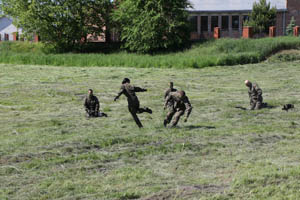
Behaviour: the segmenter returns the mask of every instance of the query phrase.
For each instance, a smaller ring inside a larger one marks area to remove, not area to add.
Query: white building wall
[[[10,25],[0,31],[1,36],[1,40],[4,41],[5,36],[3,35],[8,34],[9,36],[9,41],[12,41],[13,39],[13,33],[15,32],[19,32],[17,33],[22,34],[22,29],[17,29],[17,27],[16,27],[12,24],[10,24]]]

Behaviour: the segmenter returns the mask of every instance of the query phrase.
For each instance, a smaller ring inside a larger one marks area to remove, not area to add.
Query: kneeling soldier
[[[250,109],[253,110],[258,110],[262,108],[263,106],[263,102],[262,91],[256,83],[252,84],[248,79],[247,81],[246,79],[245,84],[248,88],[248,92],[250,100]]]
[[[97,97],[93,95],[93,90],[91,89],[88,90],[88,95],[85,99],[84,104],[85,109],[88,117],[103,117],[103,116],[107,117],[108,116],[104,113],[99,112],[100,106],[99,101]]]
[[[167,98],[166,99],[164,109],[171,106],[169,104],[171,101],[173,104],[169,110],[169,111],[165,120],[164,121],[164,125],[165,127],[171,122],[171,127],[175,127],[177,124],[181,116],[184,115],[185,111],[187,112],[184,122],[188,122],[187,121],[191,113],[192,109],[191,103],[189,101],[188,97],[186,96],[184,91],[180,91],[176,92],[171,92]],[[173,116],[174,116],[174,118],[172,121]]]

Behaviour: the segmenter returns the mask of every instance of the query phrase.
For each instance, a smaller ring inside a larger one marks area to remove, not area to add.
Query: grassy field
[[[300,124],[299,120],[300,92],[300,61],[293,62],[266,62],[261,64],[225,67],[215,67],[200,69],[159,69],[149,68],[141,69],[129,68],[63,67],[12,65],[0,64],[0,200],[20,199],[27,200],[62,199],[66,200],[83,199],[141,199],[145,200],[182,199],[300,199]],[[186,123],[180,122],[177,129],[163,128],[163,93],[169,81],[174,81],[176,88],[185,90],[194,108],[190,120]],[[152,108],[155,113],[139,115],[145,128],[138,129],[128,111],[125,96],[113,103],[113,98],[119,90],[120,82],[125,77],[131,78],[133,84],[147,88],[148,92],[139,94],[141,104]],[[255,80],[263,90],[265,102],[274,107],[258,111],[239,110],[236,106],[248,107],[249,100],[246,88],[243,83],[245,79]],[[109,118],[86,119],[83,107],[83,98],[90,87],[100,99],[102,110],[108,114]],[[281,111],[281,105],[292,102],[296,108],[289,112]]]
[[[9,64],[24,64],[58,66],[75,66],[84,67],[89,66],[122,67],[147,68],[176,68],[180,69],[189,68],[201,68],[213,66],[230,66],[240,64],[258,63],[265,60],[270,56],[282,50],[296,49],[300,49],[300,39],[297,37],[279,37],[275,38],[247,39],[236,39],[224,38],[217,40],[212,40],[200,43],[196,43],[190,48],[184,51],[174,53],[170,53],[151,55],[144,55],[132,53],[127,53],[123,51],[117,52],[111,52],[108,54],[101,53],[93,54],[81,54],[75,53],[59,54],[51,53],[51,45],[45,45],[41,43],[15,42],[4,42],[0,43],[0,63]]]

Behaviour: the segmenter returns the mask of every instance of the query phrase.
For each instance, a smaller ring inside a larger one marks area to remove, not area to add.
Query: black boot
[[[165,128],[167,126],[168,122],[167,120],[164,120],[163,124]]]
[[[150,114],[152,114],[152,110],[149,108],[145,108],[145,111],[149,113]]]

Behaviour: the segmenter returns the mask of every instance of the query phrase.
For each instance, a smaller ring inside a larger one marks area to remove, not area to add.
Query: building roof
[[[6,17],[0,17],[0,31],[4,29],[10,25],[12,24],[12,20]]]
[[[193,7],[193,8],[188,9],[189,11],[194,12],[230,12],[247,11],[251,11],[253,6],[253,2],[257,2],[260,0],[189,0]],[[285,10],[287,9],[287,5],[286,0],[267,0],[267,2],[271,2],[271,6],[275,6],[278,10]]]

